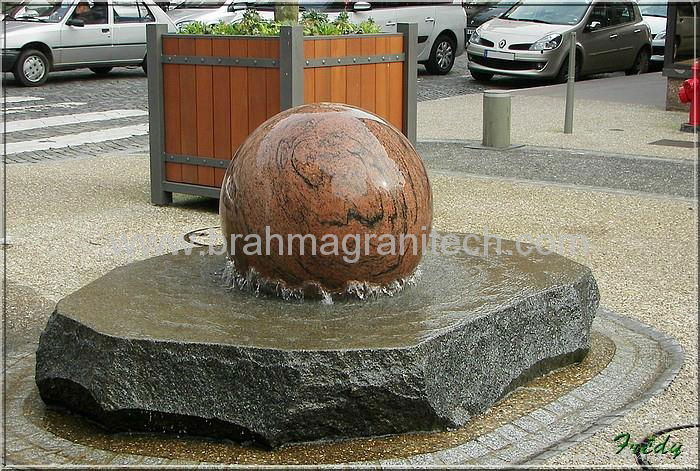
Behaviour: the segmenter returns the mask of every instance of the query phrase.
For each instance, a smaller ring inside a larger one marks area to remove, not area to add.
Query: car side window
[[[143,2],[134,2],[130,3],[117,3],[113,5],[114,23],[143,23],[154,22],[155,20],[154,16]]]
[[[608,18],[607,8],[606,4],[598,3],[600,4],[595,5],[592,10],[589,19],[588,24],[592,23],[592,22],[596,21],[600,23],[600,28],[604,28],[609,25]]]
[[[611,3],[607,7],[608,11],[609,25],[616,25],[628,23],[634,20],[634,15],[633,8],[628,4]]]
[[[86,25],[95,24],[108,24],[108,2],[96,2],[80,1],[77,5],[70,19],[76,19],[83,20]]]

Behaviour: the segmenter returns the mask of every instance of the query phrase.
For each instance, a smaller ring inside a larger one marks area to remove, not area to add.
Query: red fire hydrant
[[[694,132],[700,128],[700,61],[696,60],[691,67],[692,78],[683,82],[678,92],[678,96],[681,103],[690,103],[689,118],[688,123],[681,125],[681,131]]]

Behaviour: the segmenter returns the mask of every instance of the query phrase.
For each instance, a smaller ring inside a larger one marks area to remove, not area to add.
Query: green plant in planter
[[[246,10],[240,22],[229,24],[222,22],[211,26],[200,22],[189,23],[180,30],[180,34],[201,35],[240,35],[263,36],[278,36],[283,23],[275,21],[269,21],[262,18],[256,10]],[[382,32],[379,26],[370,18],[357,25],[350,22],[347,12],[342,12],[333,22],[329,21],[327,14],[312,10],[302,12],[301,24],[304,30],[304,36],[324,36],[354,34],[370,34]]]
[[[357,30],[354,32],[357,34],[373,34],[381,32],[380,27],[374,22],[373,18],[369,18],[359,24]]]
[[[350,22],[348,12],[344,11],[339,14],[334,23],[338,30],[338,34],[352,34],[356,31],[357,27],[356,25]]]

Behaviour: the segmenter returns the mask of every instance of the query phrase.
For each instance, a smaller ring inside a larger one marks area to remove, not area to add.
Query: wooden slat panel
[[[313,69],[306,68],[304,71],[304,103],[313,103],[315,100],[315,74]],[[304,50],[304,57],[307,59],[311,59],[315,57],[315,48],[314,46],[315,40],[303,40]]]
[[[362,106],[362,81],[361,66],[346,66],[346,102],[351,105]],[[360,39],[346,39],[346,54],[349,56],[359,56],[362,52],[362,45]]]
[[[242,67],[232,67],[229,69],[230,85],[231,109],[231,153],[227,158],[232,158],[238,148],[242,143],[248,134],[248,76],[247,69]],[[239,39],[230,40],[229,47],[231,57],[246,57],[248,53],[247,40]]]
[[[165,145],[164,149],[166,153],[181,154],[180,131],[181,133],[180,118],[180,95],[179,65],[171,64],[163,64],[163,86],[164,126],[164,135]],[[182,182],[182,165],[178,163],[166,163],[165,168],[165,178],[167,181],[178,182]],[[163,38],[163,53],[175,55],[179,53],[179,43],[178,39],[172,38]]]
[[[265,69],[261,68],[248,68],[248,109],[249,113],[248,118],[248,133],[252,132],[262,123],[266,120],[267,114],[267,98],[266,75]],[[247,40],[248,46],[248,57],[264,57],[267,53],[267,46],[266,41],[260,40]]]
[[[206,157],[213,157],[214,153],[214,138],[213,79],[213,75],[212,66],[196,65],[197,129],[197,156]],[[197,183],[201,185],[210,186],[214,186],[214,168],[209,167],[199,166],[197,169],[198,178]],[[208,38],[196,39],[195,47],[197,56],[212,56],[212,40]]]
[[[258,49],[260,52],[254,55],[248,55],[248,57],[255,57],[277,59],[279,58],[279,39],[275,37],[269,37],[271,38],[249,40],[248,42],[249,44],[254,41],[260,42],[260,48]]]
[[[335,66],[331,68],[331,94],[330,101],[338,103],[345,103],[347,95],[346,92],[346,85],[347,75],[345,66]],[[331,51],[330,56],[335,57],[342,57],[347,55],[346,48],[346,39],[335,39],[331,41]]]
[[[389,121],[398,129],[403,131],[403,63],[391,63],[389,66],[389,81],[391,84],[389,91]],[[389,53],[399,53],[403,52],[403,38],[399,36],[388,38]]]
[[[226,170],[221,168],[216,168],[215,171],[215,182],[214,186],[219,188],[221,187],[223,183],[223,179],[225,175]]]
[[[331,70],[327,67],[322,67],[314,69],[314,79],[315,83],[314,96],[314,102],[329,102],[331,99]],[[331,54],[331,49],[330,40],[312,40],[315,44],[315,58],[329,57]]]
[[[197,151],[197,126],[196,77],[195,66],[191,65],[180,65],[180,99],[181,107],[180,111],[181,123],[180,141],[182,154],[189,155],[195,155]],[[179,54],[184,55],[196,55],[195,39],[183,38],[179,40]],[[182,181],[188,183],[197,183],[197,166],[182,164]]]
[[[376,72],[375,81],[376,85],[375,104],[374,112],[381,117],[389,121],[389,85],[390,83],[388,79],[389,73],[389,64],[380,63],[376,65]],[[376,54],[378,55],[387,53],[388,47],[388,38],[376,38]]]
[[[386,38],[387,44],[387,53],[392,54],[396,54],[403,53],[403,36],[390,36]]]
[[[266,118],[269,118],[280,112],[280,73],[278,68],[265,69],[266,78],[267,100],[267,105]],[[276,39],[267,41],[266,45],[267,49],[267,54],[269,58],[279,59],[279,40]]]
[[[361,107],[374,113],[376,104],[375,101],[376,95],[375,91],[376,87],[375,83],[376,73],[376,65],[374,64],[362,65],[361,78],[362,82]],[[371,56],[376,54],[376,37],[361,38],[361,51],[363,56]]]
[[[212,79],[213,87],[216,97],[213,101],[213,134],[214,140],[213,144],[214,150],[213,157],[221,159],[230,159],[232,155],[231,146],[231,93],[228,67],[214,67]],[[212,53],[214,56],[225,57],[229,56],[229,40],[214,40],[212,43]],[[224,175],[225,169],[216,168],[214,171],[214,186],[220,186]]]

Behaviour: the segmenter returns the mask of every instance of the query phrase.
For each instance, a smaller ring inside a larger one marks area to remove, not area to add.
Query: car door
[[[371,4],[371,8],[367,10],[353,10],[350,19],[352,23],[358,24],[370,18],[372,18],[381,29],[384,32],[396,32],[396,26],[397,22],[396,15],[396,8],[394,8],[391,2],[367,2]]]
[[[619,35],[610,24],[609,8],[609,4],[604,2],[600,2],[593,5],[590,10],[586,24],[586,28],[582,34],[581,42],[585,52],[584,62],[582,72],[587,73],[599,72],[609,67],[609,64],[615,61],[618,54]],[[596,29],[589,29],[590,26],[598,22]]]
[[[609,17],[609,21],[611,29],[611,35],[617,35],[616,41],[616,50],[611,54],[611,58],[605,65],[604,70],[610,71],[623,70],[631,67],[634,63],[638,49],[638,44],[640,40],[639,35],[643,33],[643,27],[637,24],[638,18],[636,18],[634,7],[628,3],[608,3]]]
[[[430,48],[434,40],[436,17],[436,7],[435,2],[405,2],[395,3],[396,7],[396,21],[406,23],[416,23],[418,31],[417,33],[418,39],[417,56],[420,57],[426,52],[425,49]]]
[[[146,24],[155,22],[155,17],[153,13],[144,2],[135,0],[127,1],[122,0],[113,4],[112,9],[114,34],[113,35],[113,58],[115,62],[130,63],[142,61],[146,54]]]
[[[107,1],[86,1],[82,0],[75,5],[62,24],[60,38],[60,65],[86,65],[112,62],[112,35],[110,14]],[[80,14],[78,10],[86,3],[89,8],[89,14]],[[74,19],[83,20],[84,24],[80,26],[70,24]]]

